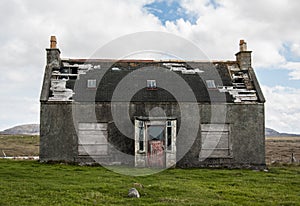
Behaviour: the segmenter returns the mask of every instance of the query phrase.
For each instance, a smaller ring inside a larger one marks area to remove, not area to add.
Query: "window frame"
[[[157,90],[157,85],[156,80],[147,80],[147,90]]]
[[[214,80],[206,80],[206,85],[208,89],[216,89],[217,88]]]
[[[172,125],[172,121],[168,120],[166,122],[166,138],[165,136],[166,141],[165,146],[166,144],[166,150],[168,151],[172,151],[172,138],[173,132]],[[169,133],[170,130],[170,135]]]
[[[87,82],[87,88],[90,89],[96,89],[97,87],[97,80],[95,79],[88,79]]]
[[[138,129],[139,141],[139,147],[138,149],[139,153],[146,153],[146,146],[145,131],[145,123],[143,121],[139,121]]]

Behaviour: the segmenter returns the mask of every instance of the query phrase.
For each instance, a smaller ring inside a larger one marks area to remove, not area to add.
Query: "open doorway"
[[[172,118],[167,119],[151,118],[141,117],[135,119],[135,167],[145,167],[162,168],[174,166],[176,163],[176,119]]]
[[[165,167],[165,125],[148,125],[146,129],[147,138],[148,144],[147,158],[148,166],[151,167],[156,167],[161,168]]]

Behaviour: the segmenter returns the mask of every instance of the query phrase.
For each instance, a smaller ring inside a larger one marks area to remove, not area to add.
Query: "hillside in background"
[[[39,124],[24,124],[26,125],[21,125],[10,128],[0,132],[0,134],[13,135],[39,135],[40,127],[39,129]],[[275,137],[292,136],[299,136],[300,138],[300,135],[295,134],[281,133],[275,130],[270,128],[266,128],[265,131],[265,136]]]
[[[11,135],[39,135],[40,130],[39,125],[40,124],[24,124],[26,125],[21,125],[10,128],[0,132],[0,134]]]
[[[292,137],[290,136],[300,137],[300,135],[296,134],[282,133],[279,132],[273,129],[267,128],[265,128],[265,136],[276,137],[284,137],[288,136]]]

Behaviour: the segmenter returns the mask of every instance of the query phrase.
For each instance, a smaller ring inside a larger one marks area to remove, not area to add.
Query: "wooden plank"
[[[218,148],[229,148],[229,133],[227,132],[202,132],[202,148],[208,149],[211,148],[211,149]]]
[[[229,148],[228,144],[229,143],[225,141],[215,142],[208,141],[203,143],[202,144],[202,149],[227,149]]]
[[[214,141],[214,140],[216,141],[223,138],[227,138],[229,137],[229,133],[227,132],[201,132],[201,137],[203,141],[208,140]]]
[[[102,144],[104,145],[78,145],[78,154],[81,155],[85,156],[98,155],[107,155],[108,151],[108,147],[107,144]]]
[[[201,135],[202,141],[202,143],[207,142],[216,142],[223,145],[223,144],[227,144],[228,145],[229,140],[229,136],[228,132],[202,132],[202,137]]]
[[[107,123],[79,123],[78,127],[80,131],[81,130],[107,130]]]
[[[107,136],[107,131],[103,130],[89,130],[91,131],[84,130],[80,130],[78,133],[79,136],[82,137],[86,136],[87,135],[102,136],[108,137]]]
[[[224,131],[229,131],[229,125],[227,124],[201,124],[201,131],[222,131],[226,132]]]
[[[102,136],[88,135],[85,136],[80,138],[79,137],[78,143],[81,144],[107,144],[107,140],[106,137]]]
[[[107,143],[107,131],[101,130],[89,130],[91,131],[85,130],[80,130],[79,132],[78,139],[79,137],[78,142],[81,144],[96,144]]]

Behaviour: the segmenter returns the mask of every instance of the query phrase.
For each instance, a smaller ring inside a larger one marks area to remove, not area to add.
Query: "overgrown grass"
[[[0,205],[300,205],[300,167],[277,167],[271,168],[269,172],[260,172],[248,170],[228,170],[206,169],[170,169],[154,175],[142,177],[136,177],[120,175],[110,171],[102,167],[91,167],[70,165],[54,164],[43,164],[33,161],[0,160]],[[132,199],[127,197],[128,188],[134,187],[134,183],[139,183],[143,185],[143,188],[137,187],[142,197],[138,199]]]

